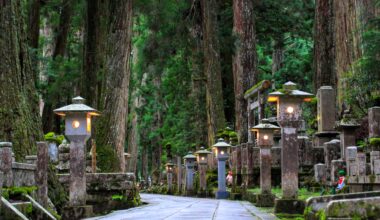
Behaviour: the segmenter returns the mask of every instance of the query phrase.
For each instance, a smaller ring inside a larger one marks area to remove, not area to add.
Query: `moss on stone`
[[[263,80],[253,86],[244,93],[244,95],[246,95],[250,93],[261,86],[262,86],[265,81],[266,81],[268,80]]]

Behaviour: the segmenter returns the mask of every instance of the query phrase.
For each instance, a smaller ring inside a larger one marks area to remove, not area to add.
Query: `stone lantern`
[[[65,117],[65,136],[70,142],[70,170],[69,203],[71,207],[80,207],[86,209],[81,213],[88,213],[90,207],[86,207],[86,178],[85,174],[86,172],[85,168],[86,164],[85,157],[85,142],[91,137],[91,116],[100,116],[100,112],[84,104],[85,99],[79,96],[72,99],[73,104],[68,105],[54,110],[55,113],[61,116]]]
[[[193,155],[191,151],[190,150],[186,156],[184,156],[184,160],[186,171],[186,195],[192,195],[193,193],[193,181],[194,169],[196,158],[197,157]]]
[[[212,153],[211,152],[205,149],[203,148],[205,147],[201,147],[195,154],[197,155],[197,159],[198,165],[199,174],[200,188],[198,194],[200,196],[206,196],[206,190],[207,186],[206,179],[206,173],[208,161],[208,155]]]
[[[212,146],[215,150],[215,154],[218,161],[218,190],[216,194],[216,199],[225,199],[229,196],[227,191],[226,190],[226,180],[225,163],[229,156],[228,151],[231,146],[231,145],[225,142],[223,138],[220,138],[216,144]]]
[[[166,162],[166,167],[167,179],[168,189],[168,193],[171,194],[173,193],[173,188],[172,186],[173,178],[174,164],[170,162],[168,162],[167,164]]]
[[[273,134],[275,130],[281,129],[277,126],[270,124],[268,119],[262,119],[261,123],[250,129],[257,134],[257,138],[256,138],[258,145],[260,148],[260,183],[261,193],[257,195],[257,206],[264,207],[273,207],[274,203],[275,196],[271,192],[271,169],[272,165],[271,163],[272,159],[271,152],[271,148],[274,142],[273,139]]]
[[[301,201],[296,200],[298,196],[298,149],[299,147],[297,134],[298,130],[302,124],[302,112],[301,103],[311,101],[313,94],[302,91],[296,89],[297,85],[292,82],[288,82],[283,85],[283,89],[273,92],[268,95],[268,102],[276,102],[277,106],[277,121],[281,128],[281,142],[282,146],[281,157],[281,182],[283,194],[283,200],[278,200],[276,205],[275,212],[283,212],[287,213],[292,212],[299,212],[302,207],[299,207],[299,210],[289,210],[289,206],[285,205],[289,203],[297,205],[301,203]],[[280,210],[282,206],[284,210]]]

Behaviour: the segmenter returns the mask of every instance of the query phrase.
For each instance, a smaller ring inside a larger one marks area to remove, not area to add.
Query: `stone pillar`
[[[92,173],[96,173],[97,171],[97,161],[96,144],[94,139],[92,139],[91,142],[92,147],[91,148],[91,165]]]
[[[59,173],[68,173],[69,171],[70,165],[69,167],[70,155],[70,144],[64,143],[62,143],[58,148],[59,153],[58,155],[59,161],[59,165],[58,163],[57,169]]]
[[[1,201],[2,194],[2,190],[4,179],[3,171],[2,173],[0,170],[0,199]],[[2,207],[2,202],[0,202],[0,214],[2,211],[1,212]]]
[[[346,153],[347,157],[346,155],[347,161],[346,159],[347,169],[347,175],[352,176],[356,176],[358,172],[358,166],[357,168],[356,158],[358,153],[357,152],[357,147],[355,146],[350,146],[348,147],[347,148]]]
[[[373,174],[376,175],[380,175],[380,159],[377,159],[373,161]]]
[[[353,146],[356,144],[355,131],[356,127],[355,129],[348,127],[344,128],[342,128],[342,132],[340,136],[341,144],[341,151],[343,160],[347,159],[346,158],[346,151],[347,147],[352,146]]]
[[[194,167],[192,166],[186,166],[186,195],[192,195],[193,193],[193,181],[194,169],[193,171]]]
[[[272,165],[271,147],[269,146],[262,146],[260,149],[260,183],[261,193],[264,194],[271,194],[271,163]]]
[[[179,156],[177,156],[177,182],[178,192],[181,193],[182,189],[182,158]]]
[[[173,176],[172,172],[167,172],[167,178],[168,190],[168,194],[173,194],[173,185],[172,187],[173,183],[172,185]]]
[[[0,142],[0,171],[2,171],[4,180],[3,182],[3,186],[7,187],[11,187],[13,184],[12,162],[12,143],[8,142]]]
[[[332,184],[337,182],[339,178],[338,171],[339,173],[339,170],[343,169],[344,165],[344,161],[340,159],[338,160],[332,160],[331,163],[331,176],[330,180]]]
[[[369,131],[369,137],[371,138],[376,137],[380,137],[380,107],[371,107],[373,108],[369,108],[368,113]]]
[[[315,177],[315,181],[324,185],[326,182],[327,176],[326,165],[324,164],[318,163],[320,164],[316,164],[314,165]]]
[[[375,160],[380,160],[380,151],[374,151],[370,152],[370,162],[371,170],[371,174],[375,174],[374,163]]]
[[[234,181],[235,181],[237,187],[240,187],[242,183],[242,151],[241,145],[237,145],[239,146],[236,146],[236,177]]]
[[[281,163],[281,186],[283,193],[283,199],[296,199],[298,195],[298,170],[299,166],[298,155],[298,144],[297,131],[298,123],[294,122],[292,123],[288,123],[284,122],[280,123],[282,129],[281,130],[282,136],[281,140],[282,144]]]
[[[49,154],[48,153],[48,146],[46,142],[37,142],[37,164],[36,175],[37,195],[37,200],[43,207],[47,207],[48,201],[48,185],[47,181],[48,167]]]
[[[357,172],[358,172],[357,175],[360,176],[365,176],[366,174],[366,157],[365,153],[358,153],[356,158],[356,162],[358,167]]]
[[[329,170],[331,166],[331,161],[334,160],[339,160],[337,159],[341,158],[340,151],[340,141],[336,139],[335,139],[328,142],[324,143],[324,155],[326,168]]]
[[[336,113],[336,108],[335,104],[336,102],[335,98],[336,98],[334,90],[331,86],[322,86],[318,89],[317,96],[318,100],[317,105],[317,110],[318,132],[333,131],[335,130],[334,125],[335,127]]]
[[[86,163],[85,158],[85,144],[81,141],[72,141],[70,145],[70,171],[69,198],[69,202],[71,206],[84,206],[86,203],[86,182],[85,167]]]
[[[226,190],[226,180],[225,163],[227,158],[218,158],[218,190],[216,194],[216,199],[226,199],[228,196],[228,194]]]
[[[252,143],[248,143],[247,146],[247,154],[248,152],[247,159],[247,175],[248,173],[247,181],[247,185],[248,187],[252,187],[254,184],[253,173],[254,169],[253,154],[253,149],[255,145]]]
[[[199,180],[200,186],[199,188],[200,192],[198,194],[202,196],[206,196],[205,195],[207,188],[206,176],[207,164],[205,165],[201,164],[200,163],[198,167],[199,171]]]
[[[241,145],[241,167],[242,171],[241,171],[243,182],[243,183],[245,190],[248,186],[248,168],[247,164],[248,160],[248,152],[247,145],[248,144],[244,143],[242,144]]]

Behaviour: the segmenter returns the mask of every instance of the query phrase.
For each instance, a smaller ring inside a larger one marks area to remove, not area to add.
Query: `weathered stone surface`
[[[58,148],[59,153],[70,153],[70,144],[68,143],[63,143],[59,145]]]
[[[341,158],[340,151],[340,141],[336,139],[335,139],[328,142],[324,143],[324,152],[326,168],[329,169],[330,169],[332,160],[339,160],[337,159]]]
[[[380,175],[380,159],[377,159],[373,161],[373,174],[376,175]]]
[[[318,147],[313,147],[312,153],[313,157],[313,164],[320,163],[324,163],[324,147],[322,146],[316,146]]]
[[[19,187],[24,186],[33,186],[36,184],[35,181],[35,176],[36,166],[35,164],[31,164],[21,163],[13,162],[15,163],[12,163],[13,182],[13,186]]]
[[[2,171],[4,175],[4,180],[3,184],[5,187],[9,187],[12,186],[13,179],[12,166],[12,143],[8,142],[0,142],[0,171]]]
[[[2,171],[0,171],[0,200],[2,196],[2,190],[4,179],[4,175]],[[2,205],[0,205],[0,212],[1,214]]]
[[[247,174],[248,166],[248,152],[247,145],[248,144],[244,143],[242,144],[241,145],[241,154],[242,168],[241,166],[242,172],[241,170],[242,175],[247,175],[248,173]]]
[[[327,204],[326,215],[328,217],[350,217],[359,216],[363,219],[369,219],[380,216],[380,197],[373,197],[371,198],[348,199],[346,199],[331,201]]]
[[[368,113],[369,132],[369,137],[371,138],[376,137],[380,137],[380,107],[371,107],[373,108],[369,108]]]
[[[133,181],[135,181],[135,177],[133,173],[86,173],[86,180],[87,188],[94,191],[99,190],[105,191],[108,190],[125,190],[130,189],[133,185]],[[64,184],[69,184],[70,179],[70,175],[68,174],[58,174],[59,181]]]
[[[289,126],[283,126],[285,125],[289,125],[282,122],[280,124],[282,128],[281,130],[282,134],[282,138],[281,140],[282,144],[281,163],[281,170],[282,174],[281,183],[281,187],[283,191],[283,199],[293,199],[297,198],[298,186],[298,166],[299,168],[298,148],[297,127],[294,123],[293,127]]]
[[[374,151],[370,152],[370,164],[371,174],[375,174],[375,170],[374,161],[376,160],[380,160],[380,151]]]
[[[85,144],[81,141],[72,141],[70,147],[70,169],[69,198],[70,206],[84,206],[86,203],[86,177],[85,172],[86,174],[85,167]]]
[[[85,218],[90,217],[93,215],[93,210],[92,206],[87,205],[84,205],[80,206],[72,206],[64,207],[62,213],[62,220],[77,220]]]
[[[270,146],[260,146],[260,183],[261,193],[264,194],[270,194],[271,192],[271,153]]]
[[[281,147],[273,147],[271,148],[272,162],[272,167],[275,168],[280,168],[281,164]]]
[[[305,202],[301,200],[293,199],[276,199],[275,201],[274,212],[277,213],[296,214],[303,214],[305,207]]]
[[[334,89],[330,86],[323,86],[318,89],[317,96],[318,100],[317,105],[317,112],[318,128],[318,132],[327,131],[333,131],[334,129],[336,117],[336,107],[335,94]]]
[[[37,142],[37,166],[35,178],[37,186],[37,200],[43,207],[47,207],[48,201],[48,185],[47,181],[48,167],[49,156],[48,151],[48,146],[46,142]]]
[[[366,157],[365,153],[358,153],[357,155],[356,162],[358,167],[358,171],[357,175],[360,176],[365,176],[366,174]]]
[[[313,150],[312,143],[307,136],[298,136],[299,149],[298,150],[299,163],[300,165],[313,166],[314,164],[313,157],[313,153],[312,155]]]
[[[70,158],[70,153],[60,153],[58,159],[59,157],[59,161],[64,161],[64,162],[69,160]]]
[[[324,164],[315,164],[314,167],[315,177],[315,181],[323,184],[326,182],[327,176],[326,165]]]
[[[261,207],[272,207],[274,206],[275,198],[276,198],[274,194],[269,193],[267,194],[257,194],[256,201],[256,206]]]
[[[348,175],[353,176],[357,175],[357,170],[358,168],[356,163],[357,151],[357,147],[355,146],[348,146],[346,150],[346,155],[347,173]]]
[[[37,155],[28,155],[26,156],[25,157],[26,163],[32,164],[36,164],[37,162]]]

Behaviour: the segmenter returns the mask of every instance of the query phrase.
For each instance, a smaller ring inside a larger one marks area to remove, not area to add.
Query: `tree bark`
[[[246,143],[248,140],[248,123],[247,100],[244,99],[244,93],[257,82],[256,62],[257,58],[256,54],[254,13],[253,8],[253,1],[249,0],[234,0],[233,3],[234,24],[233,28],[233,32],[236,37],[235,44],[235,53],[233,56],[233,70],[234,80],[235,102],[235,129],[238,134],[239,143]]]
[[[29,46],[34,49],[31,53],[31,57],[33,65],[32,66],[34,74],[33,73],[34,80],[36,83],[38,76],[38,71],[37,52],[39,39],[40,23],[40,9],[41,7],[40,0],[31,0],[30,2],[28,14],[29,12],[29,16],[28,33]]]
[[[217,35],[217,5],[216,0],[201,0],[202,14],[203,43],[204,61],[204,72],[207,80],[206,93],[207,126],[208,140],[208,145],[211,146],[215,143],[215,139],[217,131],[224,128],[225,124],[225,117],[223,103],[222,82],[221,75],[220,54],[219,41]]]
[[[272,77],[274,80],[275,75],[276,72],[280,70],[283,66],[284,56],[284,39],[282,35],[280,36],[279,36],[273,40],[273,44],[272,61]],[[276,90],[276,86],[274,81],[273,79],[272,84],[272,88]]]
[[[55,62],[59,58],[64,58],[67,45],[67,40],[69,32],[74,2],[72,1],[64,1],[62,4],[62,10],[60,16],[59,28],[55,32],[56,36],[55,40],[55,44],[52,57]],[[61,133],[60,124],[60,116],[53,113],[53,110],[58,107],[61,98],[59,93],[55,93],[47,94],[47,97],[45,99],[45,105],[43,111],[42,122],[43,120],[43,131],[46,133],[52,131],[57,133]],[[53,84],[54,80],[49,76],[47,80],[49,84]]]
[[[325,86],[329,85],[336,89],[337,82],[337,78],[336,73],[334,67],[334,58],[335,60],[334,51],[334,20],[333,22],[334,16],[333,5],[333,0],[316,0],[315,13],[314,38],[314,80],[314,91],[317,91],[321,86]]]
[[[86,98],[87,104],[96,108],[99,108],[99,102],[102,84],[101,81],[103,75],[105,62],[105,57],[104,53],[105,47],[105,39],[107,28],[106,30],[105,19],[107,17],[105,7],[106,9],[106,4],[100,0],[87,0],[87,10],[85,32],[84,57],[83,66],[83,70],[81,92],[80,92],[82,97]]]
[[[105,166],[111,160],[117,160],[117,167],[111,167],[112,170],[125,171],[125,166],[124,151],[126,135],[126,121],[128,109],[128,99],[130,72],[129,60],[131,52],[132,22],[132,0],[118,0],[109,2],[109,27],[107,39],[106,72],[107,72],[104,92],[103,95],[103,115],[99,119],[96,130],[96,137],[98,148],[111,148],[116,154],[116,158],[99,157],[99,164]]]
[[[21,10],[20,1],[2,0],[0,3],[0,30],[0,55],[3,59],[0,63],[0,107],[0,140],[5,141],[9,141],[13,143],[13,150],[17,160],[24,159],[24,156],[35,152],[36,148],[36,141],[42,140],[41,123],[38,113],[38,97],[35,88],[34,76],[28,50],[26,33],[23,28],[24,26]]]

